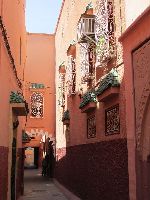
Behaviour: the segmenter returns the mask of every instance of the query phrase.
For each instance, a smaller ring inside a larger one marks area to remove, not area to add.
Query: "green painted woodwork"
[[[79,107],[80,109],[84,107],[86,105],[91,102],[95,102],[96,104],[97,101],[95,91],[94,90],[92,91],[88,91],[87,94],[86,92],[82,98],[82,102],[81,102]]]
[[[117,69],[113,68],[100,82],[100,83],[96,91],[96,94],[97,96],[101,94],[107,89],[110,87],[119,87],[120,85],[120,79],[119,75],[117,71]]]

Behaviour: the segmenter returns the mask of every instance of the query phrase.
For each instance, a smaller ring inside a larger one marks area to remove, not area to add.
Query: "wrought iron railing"
[[[95,28],[96,47],[96,54],[97,64],[95,65],[102,67],[102,66],[106,66],[109,60],[115,57],[116,53],[115,31],[114,18],[114,5],[113,0],[100,0],[95,3],[97,3],[96,8]]]
[[[59,76],[58,91],[58,106],[59,104],[62,108],[65,104],[65,73],[60,73]]]
[[[75,94],[76,80],[76,73],[75,64],[75,60],[71,54],[69,57],[68,55],[68,64],[66,68],[66,78],[67,92],[69,96]]]
[[[87,40],[95,38],[95,16],[93,15],[82,15],[78,24],[77,37],[78,42],[82,42],[80,43],[87,41]]]
[[[91,80],[95,79],[95,64],[94,66],[95,61],[95,57],[94,53],[95,54],[93,46],[92,48],[91,48],[88,43],[85,43],[81,45],[80,50],[80,57],[81,55],[80,59],[81,73],[81,83],[85,83],[90,81]]]

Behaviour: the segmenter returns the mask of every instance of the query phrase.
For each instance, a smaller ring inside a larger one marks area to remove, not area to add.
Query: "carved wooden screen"
[[[84,83],[85,83],[89,75],[89,59],[88,46],[90,46],[86,43],[85,43],[81,45],[80,48],[80,58],[81,74],[81,82]]]
[[[96,137],[96,119],[95,115],[91,115],[93,116],[89,116],[87,119],[87,136],[88,138],[92,138]]]
[[[97,63],[99,63],[99,66],[104,66],[106,65],[108,60],[114,56],[115,50],[115,42],[114,31],[115,33],[114,26],[114,5],[113,0],[99,0],[98,2],[97,0],[96,11],[96,31],[95,35],[96,35],[97,46],[96,50],[97,56]]]
[[[81,45],[80,52],[80,56],[81,72],[81,81],[82,83],[89,82],[89,81],[94,79],[95,77],[95,44],[87,44],[89,43],[85,44],[85,43]]]
[[[119,110],[119,105],[116,105],[110,108],[105,111],[105,135],[119,134],[120,132],[120,125]]]
[[[67,91],[69,96],[73,94],[75,94],[76,78],[76,73],[75,64],[75,60],[71,54],[69,57],[68,55],[68,63],[66,72],[67,78],[66,82],[67,84]]]
[[[31,96],[31,112],[30,110],[31,117],[36,118],[42,118],[43,116],[43,105],[44,101],[43,94],[38,92],[33,92]]]
[[[61,74],[60,72],[59,76],[58,91],[58,106],[59,104],[62,108],[65,104],[65,73]]]

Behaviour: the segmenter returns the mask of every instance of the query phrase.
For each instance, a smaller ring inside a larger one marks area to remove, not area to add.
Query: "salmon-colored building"
[[[48,174],[51,178],[55,175],[57,181],[81,199],[88,200],[149,200],[150,194],[150,144],[149,128],[150,110],[149,106],[150,86],[150,32],[149,28],[150,20],[150,0],[94,0],[90,1],[68,0],[63,0],[61,9],[56,28],[55,34],[44,34],[26,33],[24,16],[25,8],[25,0],[0,0],[0,103],[1,107],[0,124],[0,200],[16,200],[23,192],[23,167],[41,167],[41,162],[43,158],[53,153],[56,159],[55,170]]]
[[[150,163],[150,147],[149,140],[150,142],[149,133],[149,99],[150,91],[149,78],[150,72],[149,68],[150,60],[150,31],[147,24],[150,24],[150,1],[140,1],[140,0],[131,6],[131,2],[126,1],[126,9],[128,12],[126,16],[128,24],[128,28],[122,35],[120,39],[123,45],[123,49],[125,70],[124,78],[125,76],[125,85],[126,107],[126,121],[127,133],[128,155],[128,162],[129,184],[129,189],[130,199],[137,200],[142,200],[140,199],[148,200],[150,197]],[[134,9],[134,12],[129,12],[130,8]]]
[[[116,0],[110,1],[82,1],[74,0],[76,1],[63,1],[61,12],[57,23],[55,43],[56,47],[56,141],[56,177],[58,181],[82,199],[92,199],[125,200],[129,199],[128,176],[128,160],[127,141],[125,117],[126,106],[125,101],[124,66],[123,62],[121,45],[118,40],[125,28],[125,5],[123,1],[120,2]]]
[[[41,162],[42,158],[46,155],[46,148],[48,140],[52,140],[54,145],[55,141],[55,39],[54,35],[44,34],[37,34],[27,33],[27,60],[25,70],[25,94],[29,107],[29,113],[26,124],[25,131],[31,138],[29,142],[24,145],[25,148],[30,147],[34,148],[34,152],[35,156],[34,163],[36,167],[41,166]]]
[[[18,1],[18,0],[11,1],[11,0],[6,1],[0,0],[0,84],[0,103],[1,107],[0,122],[0,200],[14,199],[18,197],[21,193],[23,189],[23,167],[22,144],[22,131],[25,126],[25,119],[23,116],[27,114],[26,104],[23,97],[24,87],[24,71],[26,59],[26,41],[25,18],[25,1],[23,0]]]
[[[143,199],[148,200],[150,196],[150,172],[149,123],[149,70],[150,44],[149,40],[150,36],[150,32],[148,27],[150,12],[150,4],[149,0],[140,0],[108,1],[104,0],[96,1],[88,1],[80,2],[76,0],[71,2],[63,0],[62,6],[56,29],[56,91],[56,156],[57,160],[56,171],[56,177],[58,181],[82,199],[112,199],[116,200],[131,199],[129,200]],[[61,45],[62,48],[57,48]]]

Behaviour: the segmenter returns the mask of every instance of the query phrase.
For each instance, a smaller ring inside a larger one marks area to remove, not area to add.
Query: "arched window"
[[[31,96],[31,108],[30,113],[31,117],[36,118],[42,118],[43,116],[43,105],[44,101],[43,94],[38,92],[33,92]]]

